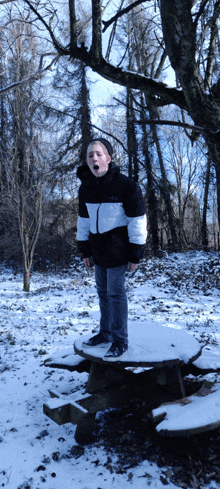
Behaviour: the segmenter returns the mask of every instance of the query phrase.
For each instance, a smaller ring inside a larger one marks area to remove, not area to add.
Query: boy
[[[90,142],[87,148],[87,164],[78,168],[77,173],[82,182],[79,191],[79,217],[77,227],[77,234],[78,248],[82,253],[85,266],[91,268],[91,256],[95,265],[95,276],[100,308],[100,332],[83,344],[90,346],[106,347],[109,343],[113,343],[103,357],[108,359],[121,357],[128,348],[128,335],[127,331],[128,311],[127,298],[125,288],[125,274],[127,269],[135,270],[139,262],[146,239],[146,218],[142,194],[139,185],[125,175],[121,174],[119,169],[112,161],[113,148],[107,139],[97,137]]]

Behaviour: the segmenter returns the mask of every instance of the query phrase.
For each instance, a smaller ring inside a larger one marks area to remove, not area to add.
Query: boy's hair
[[[110,143],[105,139],[101,137],[98,137],[93,139],[88,143],[87,147],[87,151],[88,151],[88,147],[92,144],[99,143],[103,148],[103,149],[107,150],[108,153],[111,157],[113,153],[113,149]]]

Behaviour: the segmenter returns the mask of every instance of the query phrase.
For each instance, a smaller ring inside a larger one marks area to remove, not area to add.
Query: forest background
[[[220,190],[220,34],[219,28],[220,0],[93,0],[84,2],[72,0],[47,1],[43,0],[0,0],[0,262],[24,269],[24,290],[29,291],[31,269],[43,270],[67,266],[77,254],[76,233],[79,182],[76,177],[77,166],[85,162],[85,147],[90,138],[100,135],[109,139],[114,149],[114,161],[122,171],[140,184],[145,198],[148,221],[148,237],[145,254],[158,254],[161,249],[169,252],[193,249],[219,250]]]

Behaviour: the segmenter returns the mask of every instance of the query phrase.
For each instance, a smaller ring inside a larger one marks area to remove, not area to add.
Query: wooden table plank
[[[156,429],[161,435],[174,437],[177,436],[185,436],[192,435],[208,431],[216,428],[220,426],[220,384],[218,383],[205,382],[201,389],[194,394],[185,398],[172,402],[163,404],[152,411],[153,420],[157,425]]]

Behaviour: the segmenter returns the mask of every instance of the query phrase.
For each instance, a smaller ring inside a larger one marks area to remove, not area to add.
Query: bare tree
[[[68,57],[69,61],[79,60],[106,79],[124,87],[145,92],[152,102],[154,108],[174,105],[187,113],[195,124],[191,134],[192,143],[201,134],[205,141],[211,159],[215,167],[217,187],[219,223],[220,221],[220,103],[219,88],[220,84],[219,71],[219,22],[220,0],[161,0],[157,3],[153,0],[146,0],[138,3],[143,4],[143,8],[149,7],[157,17],[154,42],[158,42],[158,48],[162,47],[176,75],[177,87],[171,88],[164,83],[163,78],[156,79],[149,73],[139,72],[138,66],[132,72],[122,63],[126,56],[124,51],[118,64],[109,61],[111,55],[104,57],[102,51],[102,27],[107,30],[112,24],[116,33],[120,27],[118,20],[126,13],[138,5],[136,1],[124,6],[121,1],[109,21],[104,20],[101,0],[92,0],[91,19],[92,30],[91,37],[91,42],[87,41],[88,46],[81,40],[78,24],[78,14],[74,0],[69,0],[69,18],[67,22],[69,30],[68,43],[62,35],[61,28],[58,33],[58,20],[62,18],[61,6],[57,3],[47,2],[47,9],[43,2],[34,3],[29,0],[22,1],[36,16],[35,26],[44,25],[54,49],[49,51],[51,60],[61,56]],[[145,47],[151,40],[145,39]],[[112,41],[110,48],[115,47]],[[157,124],[163,124],[160,119]],[[176,124],[181,124],[177,119]],[[55,54],[51,57],[53,50]]]
[[[154,107],[154,101],[144,91],[140,92],[136,90],[127,89],[128,94],[126,103],[127,109],[127,126],[129,157],[131,161],[129,168],[131,177],[133,172],[132,155],[137,168],[140,165],[134,148],[138,146],[133,143],[136,129],[138,132],[140,141],[140,130],[142,133],[143,158],[147,177],[147,196],[149,229],[152,239],[152,246],[155,252],[159,246],[158,210],[157,193],[159,188],[165,203],[165,211],[168,218],[168,222],[172,243],[171,248],[176,250],[178,248],[175,219],[170,196],[170,186],[167,177],[159,138],[156,125],[148,122],[153,119],[159,121],[160,115],[158,108]],[[148,75],[156,79],[160,78],[165,65],[167,56],[163,47],[159,45],[154,35],[155,27],[155,19],[152,18],[152,13],[147,12],[143,12],[140,6],[136,6],[125,18],[122,18],[122,27],[125,32],[124,36],[120,36],[119,41],[124,47],[125,53],[125,58],[128,58],[128,67],[129,71],[137,71],[144,75]],[[161,177],[157,176],[153,173],[154,161],[155,157],[158,160],[161,173]],[[151,149],[154,144],[157,156]],[[160,179],[160,184],[156,181]]]
[[[39,21],[43,23],[59,56],[70,56],[70,59],[78,59],[82,61],[88,66],[105,78],[122,86],[144,91],[152,98],[156,107],[173,104],[187,112],[195,123],[195,129],[199,128],[206,142],[210,156],[215,166],[217,182],[218,197],[220,202],[220,115],[219,92],[218,88],[220,81],[217,68],[219,61],[218,56],[219,30],[218,21],[220,10],[220,0],[193,1],[189,0],[161,0],[158,6],[156,7],[161,25],[166,52],[178,81],[178,88],[169,88],[165,83],[139,73],[128,71],[107,61],[102,55],[102,8],[100,0],[92,0],[92,33],[90,46],[87,48],[83,43],[79,44],[78,39],[77,21],[75,0],[69,0],[69,20],[70,32],[68,45],[63,45],[56,36],[56,32],[52,26],[52,9],[50,20],[43,17],[45,12],[28,0],[24,0],[25,4],[35,13]],[[108,24],[105,21],[105,27],[116,21],[125,12],[120,7]],[[155,8],[155,2],[151,0],[141,2]],[[220,204],[219,206],[219,223],[220,221]],[[136,3],[127,7],[132,8]]]
[[[17,224],[20,236],[23,259],[24,280],[23,285],[24,291],[30,291],[30,274],[34,252],[40,230],[42,218],[43,187],[45,178],[42,155],[43,149],[39,128],[42,124],[39,108],[42,101],[39,94],[34,86],[34,82],[29,79],[28,83],[20,86],[19,81],[27,77],[32,69],[37,50],[37,43],[32,35],[31,24],[25,21],[27,17],[21,17],[15,21],[11,21],[3,43],[5,51],[8,51],[6,61],[4,65],[5,75],[4,80],[10,80],[17,86],[14,90],[9,92],[6,97],[2,99],[2,107],[7,107],[8,121],[5,135],[7,139],[7,152],[4,151],[4,147],[1,148],[1,167],[2,171],[1,186],[1,204],[7,201],[13,221]],[[1,127],[4,132],[4,111],[2,108],[1,119]]]
[[[192,225],[194,218],[196,222],[198,199],[200,196],[202,184],[201,175],[206,164],[206,160],[199,147],[198,144],[192,146],[190,141],[183,129],[179,127],[178,131],[174,131],[169,130],[166,135],[166,151],[165,158],[167,171],[172,175],[173,191],[173,205],[175,212],[175,217],[178,234],[179,247],[182,251],[191,242],[197,242],[193,236]],[[201,243],[201,231],[199,222],[198,228],[200,235],[197,244]],[[193,216],[193,209],[195,209],[195,216]]]
[[[24,88],[20,87],[15,90],[14,97],[12,101],[13,127],[14,139],[13,162],[15,169],[15,182],[17,189],[18,207],[19,227],[23,253],[24,275],[24,291],[28,292],[30,288],[30,274],[34,252],[41,225],[42,217],[42,185],[39,179],[39,173],[36,150],[35,139],[36,135],[34,129],[34,116],[36,100],[33,93],[33,85],[30,81]],[[16,58],[12,60],[15,70],[16,81],[20,81],[24,73],[29,71],[28,61],[24,58],[26,57],[23,34],[26,29],[21,23],[16,23],[14,27],[16,36],[15,49]]]

